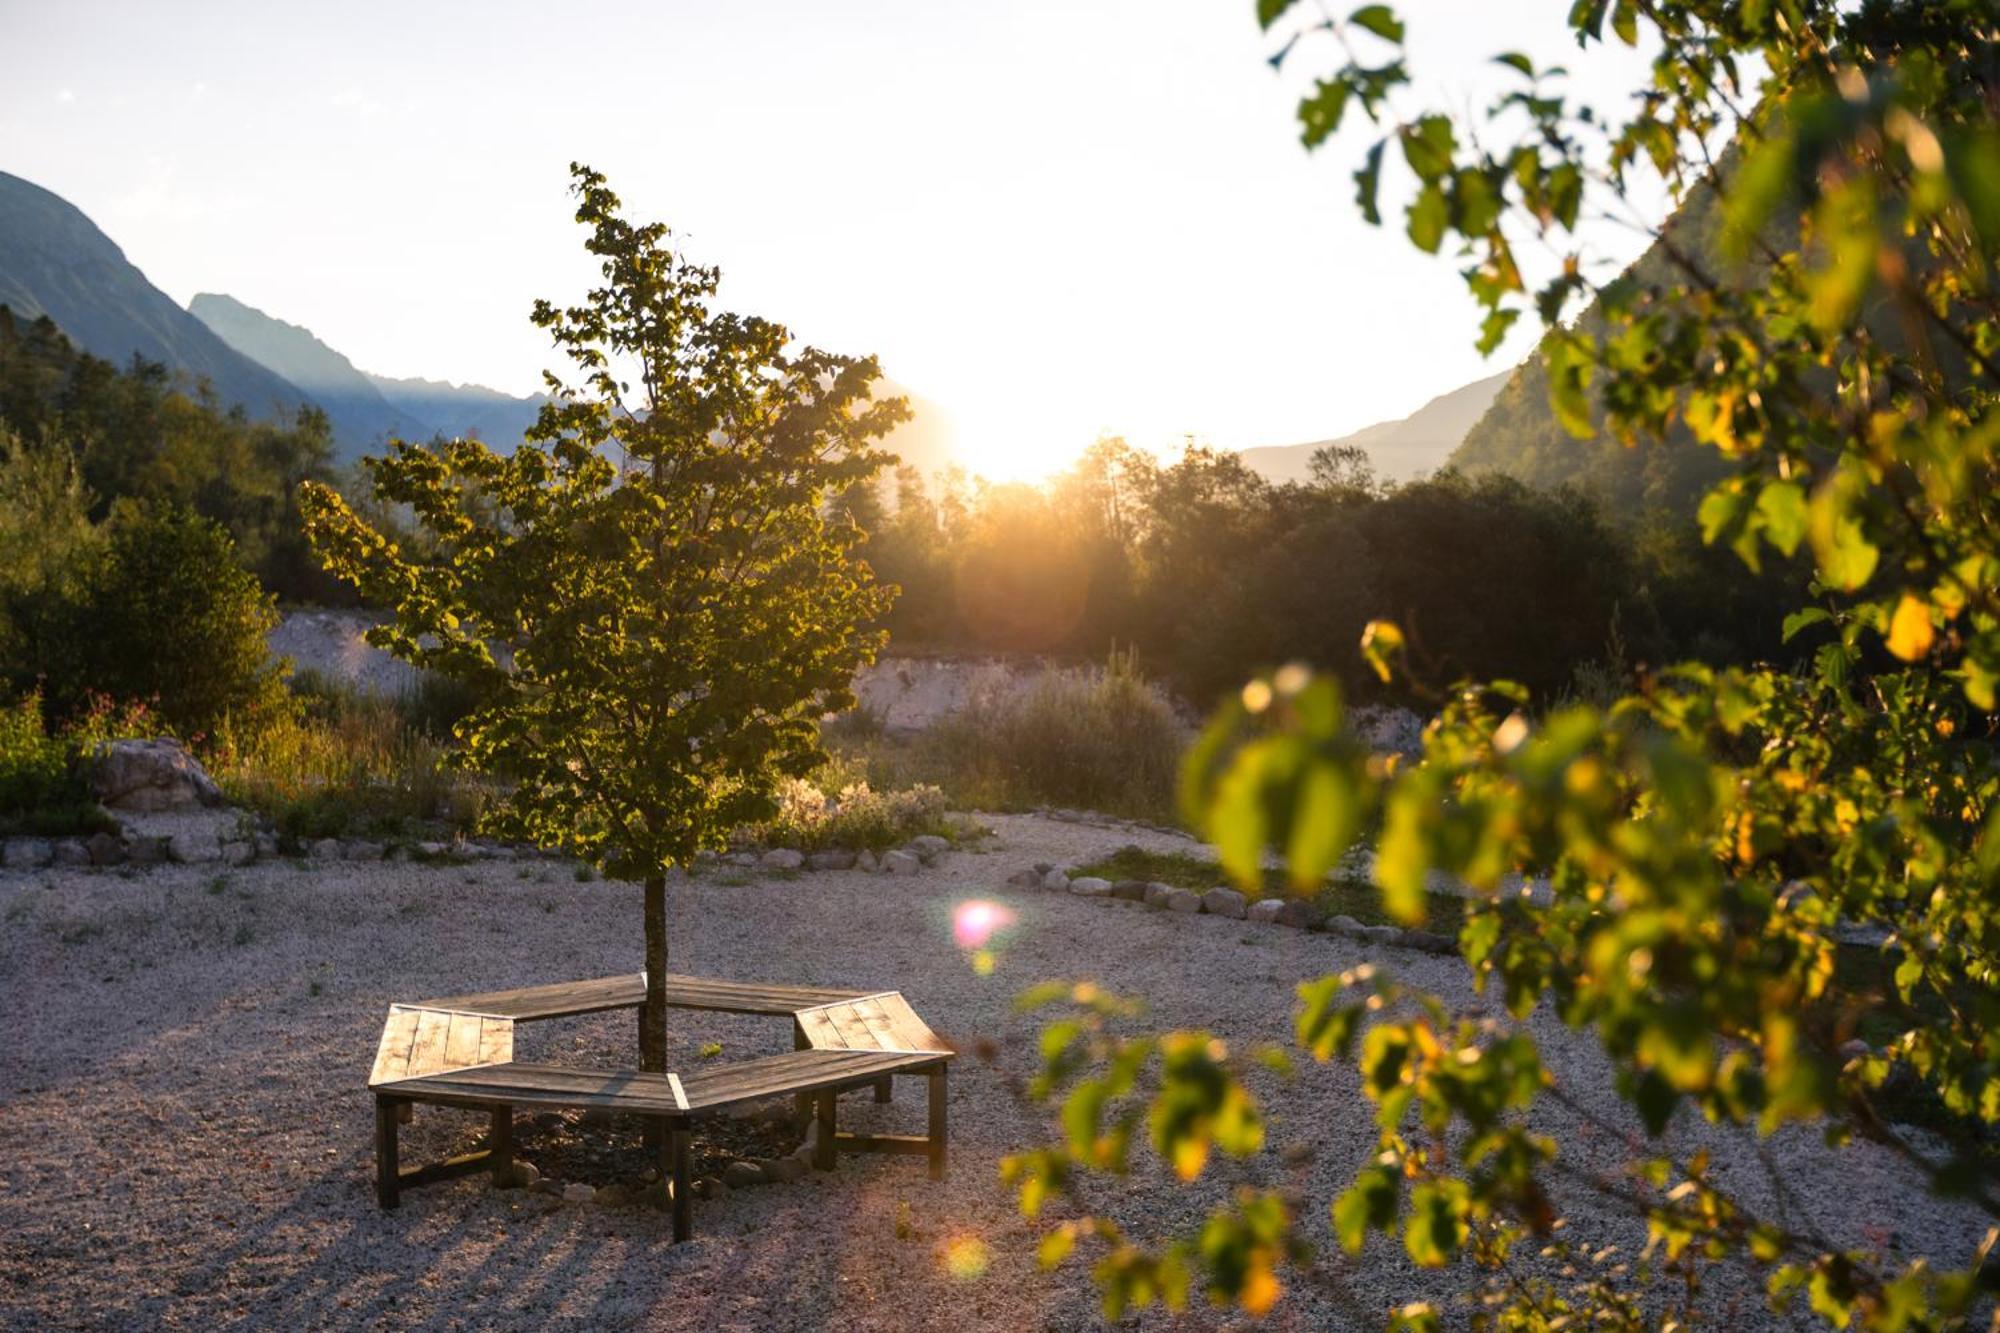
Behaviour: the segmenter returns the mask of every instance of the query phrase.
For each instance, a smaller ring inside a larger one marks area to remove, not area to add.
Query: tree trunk
[[[646,878],[644,885],[644,946],[646,981],[646,999],[640,1015],[641,1068],[646,1071],[660,1073],[667,1071],[665,986],[668,966],[666,878],[662,874]]]

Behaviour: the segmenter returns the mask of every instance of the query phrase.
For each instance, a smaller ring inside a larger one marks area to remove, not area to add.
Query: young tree
[[[1828,636],[1805,670],[1675,668],[1611,707],[1537,711],[1517,685],[1456,685],[1426,733],[1423,763],[1386,770],[1343,732],[1333,683],[1296,667],[1248,685],[1191,756],[1184,792],[1235,875],[1256,878],[1266,846],[1282,848],[1301,891],[1317,885],[1375,811],[1382,819],[1374,873],[1389,915],[1420,921],[1429,871],[1444,870],[1476,892],[1458,943],[1472,978],[1522,1020],[1539,1007],[1600,1043],[1633,1125],[1598,1116],[1570,1093],[1526,1024],[1479,1023],[1366,967],[1301,984],[1297,1042],[1311,1058],[1352,1060],[1376,1112],[1380,1146],[1329,1209],[1339,1242],[1358,1254],[1374,1232],[1397,1234],[1416,1265],[1480,1264],[1477,1326],[1511,1329],[1680,1327],[1732,1317],[1701,1302],[1720,1264],[1761,1279],[1776,1310],[1799,1302],[1833,1327],[1944,1328],[1989,1322],[1995,1226],[1975,1227],[1931,1255],[1821,1233],[1810,1218],[1757,1200],[1662,1134],[1679,1111],[1768,1132],[1811,1124],[1833,1152],[1866,1138],[1937,1192],[2000,1224],[2000,1045],[2000,769],[1992,743],[2000,678],[2000,131],[1993,94],[2000,29],[1992,5],[1954,0],[1575,0],[1566,20],[1583,52],[1611,39],[1653,51],[1653,71],[1626,112],[1574,103],[1560,72],[1502,52],[1521,85],[1476,125],[1401,105],[1411,86],[1402,23],[1388,5],[1365,4],[1343,20],[1292,0],[1257,0],[1264,25],[1305,15],[1277,57],[1324,49],[1345,57],[1300,106],[1307,145],[1326,143],[1348,117],[1373,123],[1355,180],[1371,222],[1398,173],[1409,184],[1406,230],[1420,250],[1460,252],[1490,350],[1526,309],[1548,324],[1542,355],[1552,410],[1570,432],[1658,442],[1683,426],[1728,464],[1697,515],[1705,538],[1748,562],[1810,551],[1818,600],[1784,625]],[[1026,1209],[1086,1170],[1124,1167],[1142,1118],[1160,1155],[1192,1178],[1214,1147],[1244,1155],[1264,1145],[1254,1096],[1202,1033],[1133,1038],[1111,1027],[1115,1003],[1079,987],[1086,1013],[1049,1033],[1046,1088],[1069,1088],[1066,1142],[1012,1162]],[[1198,1271],[1215,1299],[1268,1308],[1300,1237],[1281,1192],[1248,1190],[1190,1242],[1137,1246],[1101,1217],[1073,1218],[1043,1247],[1058,1259],[1081,1237],[1108,1239],[1108,1304],[1183,1298]],[[1532,1119],[1549,1100],[1635,1144],[1613,1197],[1647,1234],[1646,1264],[1599,1272],[1558,1227],[1577,1155]],[[1578,223],[1628,205],[1649,170],[1673,191],[1716,190],[1724,223],[1712,245],[1670,227],[1656,233],[1655,260],[1595,286]],[[1945,1146],[1925,1151],[1896,1124],[1895,1098],[1926,1105]],[[1386,679],[1404,637],[1377,623],[1361,646]],[[1511,872],[1546,876],[1546,902],[1502,893]],[[1558,257],[1537,290],[1517,259],[1538,249]],[[1880,932],[1871,957],[1842,942],[1851,924]],[[1437,1328],[1442,1312],[1413,1303],[1396,1324]],[[1582,297],[1596,298],[1592,320],[1567,321]]]
[[[575,307],[537,302],[532,318],[574,362],[580,384],[546,376],[552,399],[521,447],[504,457],[472,439],[432,448],[401,442],[366,466],[377,499],[407,507],[430,544],[426,558],[413,559],[324,485],[306,488],[309,534],[328,566],[393,615],[369,640],[412,664],[473,684],[480,704],[458,727],[458,762],[504,779],[509,792],[486,826],[591,861],[610,877],[643,882],[647,1001],[641,1019],[643,1066],[665,1069],[666,872],[769,812],[779,779],[806,775],[822,762],[816,718],[851,704],[850,679],[883,642],[874,629],[891,595],[852,554],[860,529],[829,517],[829,499],[869,477],[886,458],[869,445],[908,415],[903,399],[871,399],[878,363],[793,346],[782,325],[711,308],[720,273],[682,257],[663,224],[632,225],[599,172],[573,164],[572,189],[605,281]]]

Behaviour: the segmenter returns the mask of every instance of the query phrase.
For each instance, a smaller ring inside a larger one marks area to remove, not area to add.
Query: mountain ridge
[[[1294,445],[1253,447],[1239,451],[1244,464],[1273,482],[1306,481],[1313,453],[1325,447],[1361,447],[1380,478],[1403,483],[1442,468],[1517,371],[1510,369],[1435,396],[1404,418],[1374,423],[1344,436]]]

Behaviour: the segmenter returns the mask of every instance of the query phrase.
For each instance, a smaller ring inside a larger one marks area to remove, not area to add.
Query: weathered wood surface
[[[391,1005],[369,1079],[370,1088],[411,1078],[475,1066],[512,1060],[512,1020],[484,1013],[418,1006]]]
[[[801,1033],[812,1047],[823,1050],[865,1050],[922,1053],[950,1057],[954,1051],[925,1024],[900,993],[891,991],[830,1003],[798,1012],[796,1019]]]
[[[529,1022],[641,1006],[645,1000],[645,975],[638,973],[618,976],[424,1000],[421,1007],[477,1011]],[[807,1008],[862,997],[868,992],[820,987],[789,986],[773,983],[741,982],[670,973],[666,983],[667,1005],[674,1008],[753,1015],[790,1015]]]

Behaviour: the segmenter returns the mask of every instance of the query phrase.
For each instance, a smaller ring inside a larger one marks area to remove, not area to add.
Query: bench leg
[[[947,1070],[941,1065],[928,1076],[928,1132],[929,1148],[928,1153],[929,1175],[932,1180],[945,1179],[947,1163]]]
[[[398,1156],[398,1124],[400,1107],[407,1104],[390,1097],[378,1096],[376,1100],[376,1156],[378,1204],[384,1209],[396,1209],[400,1201],[400,1172]]]
[[[802,1124],[810,1120],[813,1114],[814,1103],[812,1094],[802,1092],[794,1096],[794,1116],[796,1121]],[[810,1043],[801,1024],[794,1018],[794,1050],[804,1050],[810,1048]]]
[[[513,1172],[513,1115],[511,1106],[497,1106],[492,1111],[488,1146],[489,1164],[495,1188],[505,1188]]]
[[[893,1076],[885,1076],[874,1085],[874,1101],[879,1104],[886,1104],[892,1102],[893,1092]]]
[[[838,1095],[836,1091],[829,1089],[817,1093],[817,1123],[818,1137],[815,1146],[813,1165],[818,1170],[833,1170],[837,1162],[836,1136]]]

